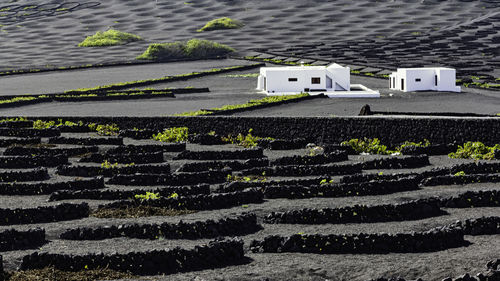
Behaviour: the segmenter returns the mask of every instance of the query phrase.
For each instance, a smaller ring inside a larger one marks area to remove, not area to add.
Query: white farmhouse
[[[296,66],[274,67],[261,67],[258,79],[258,84],[257,89],[270,93],[290,93],[311,92],[346,91],[350,91],[350,68],[341,66],[335,63],[327,66]]]
[[[419,91],[437,91],[460,92],[461,90],[460,86],[456,86],[456,70],[451,68],[435,67],[437,68],[398,68],[397,72],[393,72],[390,76],[389,87],[393,90],[398,90],[406,92]]]

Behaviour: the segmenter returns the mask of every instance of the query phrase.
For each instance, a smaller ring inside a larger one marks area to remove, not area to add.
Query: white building
[[[349,91],[350,87],[350,68],[341,66],[335,63],[328,66],[296,66],[274,67],[261,67],[258,79],[258,84],[257,89],[271,93],[304,92],[337,91]]]
[[[296,66],[274,67],[262,67],[258,78],[257,89],[269,95],[280,95],[295,94],[305,92],[312,94],[324,94],[329,97],[364,98],[380,97],[380,93],[367,88],[362,85],[350,85],[350,68],[333,63],[327,66]]]
[[[393,72],[390,76],[390,89],[394,90],[398,90],[406,92],[419,91],[437,91],[460,92],[461,90],[460,86],[456,86],[456,70],[451,68],[435,67],[437,68],[398,68],[397,72]]]

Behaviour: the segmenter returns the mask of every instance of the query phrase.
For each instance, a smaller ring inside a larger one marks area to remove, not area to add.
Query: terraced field
[[[154,280],[290,280],[370,280],[374,278],[400,276],[408,280],[419,278],[434,280],[481,272],[491,280],[499,280],[498,261],[485,264],[498,258],[500,225],[500,160],[475,161],[448,158],[447,154],[456,150],[457,144],[434,144],[428,147],[405,148],[402,155],[359,155],[349,146],[332,143],[311,144],[310,140],[263,139],[256,142],[257,146],[246,148],[223,141],[223,136],[191,132],[187,141],[169,143],[151,140],[154,130],[120,130],[81,123],[34,129],[33,120],[3,120],[0,130],[2,151],[0,159],[0,248],[4,270],[8,272],[54,268],[64,271],[66,276],[100,268],[129,274],[128,278],[140,279],[152,275]]]

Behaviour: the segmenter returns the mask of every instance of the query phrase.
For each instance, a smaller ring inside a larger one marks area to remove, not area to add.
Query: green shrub
[[[458,177],[459,176],[465,176],[466,174],[464,171],[460,171],[456,173],[453,175]]]
[[[158,43],[150,44],[145,52],[136,58],[139,59],[162,61],[176,59],[201,59],[226,56],[228,54],[235,51],[234,49],[222,44],[206,40],[192,39],[186,42]]]
[[[256,175],[240,176],[228,174],[226,178],[226,181],[229,182],[266,182],[268,177]]]
[[[131,42],[144,40],[142,38],[136,35],[119,31],[114,29],[110,29],[104,32],[98,31],[95,35],[89,36],[83,41],[77,45],[80,47],[100,47],[107,46],[122,45]]]
[[[106,160],[102,163],[101,164],[101,168],[107,169],[116,168],[118,165],[118,163],[112,163],[107,160]]]
[[[102,125],[97,125],[95,130],[96,130],[98,135],[105,136],[114,136],[118,135],[119,130],[120,130],[118,126],[115,124],[106,124]]]
[[[9,122],[16,122],[23,121],[27,121],[29,120],[25,117],[17,117],[15,118],[8,118],[2,119],[1,118],[0,123]]]
[[[46,129],[55,127],[66,126],[70,127],[75,126],[83,126],[84,122],[80,121],[77,123],[70,121],[63,121],[62,119],[58,119],[57,122],[53,120],[48,121],[38,120],[37,120],[33,122],[33,128],[36,129]]]
[[[406,147],[428,147],[430,146],[430,142],[426,139],[423,140],[425,141],[417,143],[415,142],[406,141],[402,144],[400,146],[396,147],[396,151],[399,152],[400,152]]]
[[[370,139],[365,138],[363,139],[350,139],[352,140],[342,142],[341,144],[346,146],[350,146],[358,153],[380,154],[387,155],[393,153],[392,151],[387,150],[387,146],[380,144],[380,140],[378,138]]]
[[[250,129],[247,135],[239,134],[235,137],[231,135],[222,138],[223,141],[229,143],[238,145],[246,148],[250,148],[255,147],[258,145],[258,141],[264,138],[262,138],[263,137],[254,136],[251,134],[253,130],[254,129]],[[272,138],[265,138],[266,139],[271,140],[275,140]]]
[[[137,194],[133,197],[135,197],[135,199],[140,199],[141,201],[148,200],[156,200],[160,198],[160,197],[159,193],[146,192],[146,194]]]
[[[244,25],[243,23],[237,20],[234,20],[228,17],[222,17],[224,18],[220,18],[212,20],[208,22],[201,28],[197,30],[199,32],[215,30],[230,29],[235,29],[243,27]]]
[[[153,135],[153,139],[157,141],[164,142],[182,142],[187,141],[188,137],[188,128],[186,127],[175,127],[164,130],[162,133],[160,133]]]
[[[495,159],[495,151],[500,149],[500,144],[496,144],[494,147],[489,147],[484,144],[480,142],[466,142],[463,146],[459,146],[456,152],[447,155],[451,158],[473,159],[478,160],[491,160]]]

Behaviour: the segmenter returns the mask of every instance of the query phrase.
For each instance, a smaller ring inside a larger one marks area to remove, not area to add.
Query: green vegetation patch
[[[274,140],[274,138],[268,138],[270,137],[264,138],[252,135],[252,133],[253,129],[250,129],[247,135],[239,134],[236,137],[231,135],[222,138],[223,141],[229,143],[238,145],[247,148],[257,147],[259,140],[264,139],[270,140]]]
[[[79,94],[99,92],[128,88],[140,86],[145,85],[149,85],[157,83],[161,83],[178,80],[179,79],[187,79],[197,77],[204,75],[209,75],[236,70],[246,69],[250,67],[255,67],[262,66],[259,64],[256,64],[248,66],[246,65],[237,66],[233,66],[221,68],[215,68],[198,72],[189,73],[172,76],[166,76],[164,77],[151,79],[130,81],[105,85],[98,86],[91,88],[82,88],[71,90],[64,91],[67,94]]]
[[[138,59],[160,61],[179,59],[202,59],[220,57],[224,57],[230,53],[235,51],[234,49],[228,46],[218,43],[206,40],[192,39],[186,42],[158,43],[150,44],[146,51],[141,55],[136,58]]]
[[[36,129],[44,129],[55,128],[63,126],[71,127],[76,126],[84,126],[84,124],[82,120],[77,123],[70,121],[64,121],[61,119],[56,120],[58,121],[52,120],[48,121],[40,120],[35,120],[33,123],[33,128]]]
[[[430,146],[430,142],[426,139],[423,140],[425,141],[416,143],[417,142],[406,141],[402,144],[396,148],[396,151],[400,152],[406,147],[428,147]]]
[[[358,154],[361,153],[378,154],[387,155],[393,153],[392,151],[388,150],[386,145],[381,144],[379,139],[377,138],[372,139],[364,138],[362,139],[352,139],[348,141],[345,141],[341,143],[343,145],[352,147]]]
[[[241,21],[235,20],[228,17],[224,17],[216,19],[215,19],[208,22],[201,28],[197,30],[197,32],[201,32],[214,30],[235,29],[242,28],[244,25]]]
[[[153,139],[157,141],[164,142],[182,142],[187,141],[188,137],[188,128],[186,127],[172,127],[174,128],[169,128],[160,133],[153,135]]]
[[[257,73],[250,73],[246,74],[232,74],[226,75],[223,77],[232,78],[256,78],[261,74]]]
[[[131,42],[144,40],[141,37],[130,33],[127,33],[112,29],[110,29],[104,32],[99,31],[94,35],[86,37],[85,40],[78,44],[79,47],[100,47],[109,46],[122,45]]]
[[[202,110],[182,113],[173,115],[176,116],[192,116],[209,115],[213,114],[218,111],[227,111],[241,109],[250,108],[267,104],[279,103],[285,101],[290,100],[301,99],[310,95],[307,93],[301,93],[301,94],[281,96],[272,96],[266,97],[261,99],[251,100],[243,104],[225,105],[221,107],[214,108],[207,110]]]
[[[456,152],[447,155],[451,158],[471,159],[480,160],[491,160],[495,159],[495,151],[500,149],[500,144],[497,144],[491,147],[487,146],[481,142],[466,142],[463,146],[459,146]]]

